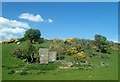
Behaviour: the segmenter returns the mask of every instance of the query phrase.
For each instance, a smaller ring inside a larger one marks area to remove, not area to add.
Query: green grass
[[[0,45],[0,81],[2,81],[2,66],[1,68],[2,64],[2,45]]]
[[[51,42],[46,42],[42,44],[40,44],[40,47],[49,48],[49,46],[53,43]]]
[[[87,60],[91,62],[92,65],[94,65],[94,68],[92,69],[87,70],[75,69],[60,69],[52,70],[48,70],[43,73],[38,74],[39,70],[30,69],[30,71],[32,74],[25,75],[15,74],[8,74],[8,73],[10,69],[14,69],[17,70],[22,68],[23,67],[22,65],[28,66],[27,65],[27,64],[22,62],[22,60],[12,57],[10,54],[15,47],[19,45],[13,43],[11,44],[3,44],[2,47],[2,63],[3,67],[2,74],[3,72],[2,77],[2,79],[5,80],[117,80],[118,78],[118,53],[116,52],[111,52],[113,53],[109,55],[110,57],[110,59],[109,60],[105,60],[96,58],[89,59],[91,58],[87,58]],[[99,66],[99,64],[102,60],[103,61],[109,64],[111,66],[107,67],[103,67]],[[73,60],[73,57],[71,56],[66,56],[65,59],[69,59]],[[40,45],[47,47],[51,44],[49,43],[44,44],[46,43]],[[25,46],[25,43],[23,43],[19,46]],[[39,47],[38,43],[33,46]]]

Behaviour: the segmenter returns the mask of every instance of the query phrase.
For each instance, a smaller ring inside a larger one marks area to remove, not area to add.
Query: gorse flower
[[[85,58],[86,55],[85,54],[82,50],[81,52],[79,52],[76,54],[74,54],[74,57],[78,59]]]

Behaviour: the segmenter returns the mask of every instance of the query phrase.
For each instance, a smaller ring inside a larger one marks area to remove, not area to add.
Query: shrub
[[[20,41],[18,40],[17,38],[14,42],[16,43]]]
[[[10,69],[8,73],[9,74],[14,74],[15,73],[14,69]]]
[[[45,42],[45,39],[43,38],[40,38],[36,41],[40,44]]]
[[[34,62],[34,54],[36,49],[35,48],[30,42],[26,42],[24,46],[25,47],[20,46],[16,47],[12,52],[12,55],[18,58],[25,59],[27,59],[29,63],[30,62]]]
[[[80,52],[79,52],[76,54],[74,54],[74,57],[78,59],[81,59],[86,57],[84,52],[82,51]]]
[[[22,49],[19,47],[18,47],[14,49],[12,53],[12,55],[18,58],[21,58],[23,53]]]
[[[57,54],[57,60],[61,60],[65,58],[64,55]]]
[[[28,42],[27,44],[26,42],[26,48],[23,49],[23,54],[24,58],[28,58],[31,57],[32,53],[33,55],[35,51],[35,48],[32,44]]]
[[[6,43],[11,43],[15,42],[15,39],[12,38],[12,39],[6,41]]]
[[[25,41],[25,39],[23,38],[19,38],[17,39],[21,42]]]
[[[78,52],[74,46],[73,48],[69,48],[66,50],[66,54],[69,55],[76,54]]]
[[[73,38],[69,38],[65,40],[64,43],[67,44],[72,44],[73,43],[75,39]]]
[[[57,59],[61,60],[64,59],[64,55],[65,53],[63,49],[64,49],[64,48],[63,44],[59,44],[61,43],[57,44],[58,43],[54,44],[50,45],[49,49],[51,50],[49,51],[56,51],[57,53]]]

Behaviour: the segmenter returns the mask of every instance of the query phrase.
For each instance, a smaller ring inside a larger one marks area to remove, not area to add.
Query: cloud
[[[53,20],[49,18],[46,20],[43,19],[39,14],[35,15],[28,13],[23,13],[19,16],[18,17],[22,19],[26,19],[30,21],[39,22],[45,22],[52,23],[53,21]]]
[[[30,28],[30,26],[26,23],[14,20],[10,20],[6,18],[0,17],[0,26],[3,25],[1,26],[13,27],[19,27],[26,28]],[[0,29],[1,28],[3,27],[0,27]]]
[[[44,20],[40,15],[36,15],[36,16],[32,14],[26,13],[24,13],[20,15],[19,18],[24,19],[26,19],[30,21],[39,22],[43,22]]]
[[[9,34],[9,35],[5,33],[2,33],[2,36],[0,32],[0,42],[6,40],[8,40],[14,37],[15,38],[17,38],[17,36],[13,34]]]
[[[16,35],[23,35],[25,33],[26,29],[31,28],[27,23],[22,22],[15,20],[10,20],[6,18],[2,17],[0,17],[0,38],[1,36],[0,41],[2,41],[7,40],[13,38],[17,38],[18,36]]]
[[[53,20],[49,18],[48,21],[50,23],[54,22],[53,21]]]
[[[0,31],[0,33],[14,33],[12,34],[24,33],[25,31],[25,29],[18,27],[14,28],[6,27],[5,28],[1,28]]]

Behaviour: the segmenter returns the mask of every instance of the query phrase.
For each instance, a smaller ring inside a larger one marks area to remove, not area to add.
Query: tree
[[[26,40],[30,40],[31,44],[33,40],[36,41],[40,38],[41,34],[39,30],[35,29],[30,29],[26,31],[24,35],[24,39]]]
[[[26,58],[29,62],[33,62],[34,54],[36,49],[35,48],[30,42],[27,42],[25,48],[23,48],[23,58]]]
[[[97,33],[94,38],[96,46],[99,48],[102,53],[106,53],[108,51],[106,50],[107,44],[107,38],[101,35],[97,35]]]
[[[43,38],[39,38],[37,41],[39,44],[45,42],[45,39]]]
[[[29,42],[25,42],[24,48],[23,46],[18,46],[12,51],[12,55],[15,57],[23,59],[27,59],[28,62],[34,62],[33,58],[34,60],[34,54],[36,50],[36,48]]]

